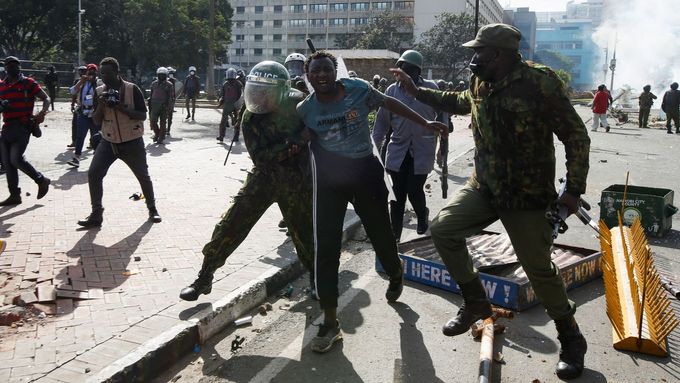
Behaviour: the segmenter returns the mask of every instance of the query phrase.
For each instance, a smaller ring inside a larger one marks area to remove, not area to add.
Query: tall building
[[[584,1],[571,1],[567,4],[565,12],[537,12],[536,51],[540,56],[540,51],[547,51],[559,53],[569,59],[574,64],[570,72],[572,76],[571,86],[576,89],[585,90],[594,89],[596,85],[592,74],[600,71],[601,51],[592,39],[592,34],[602,21],[603,11],[605,4],[605,0],[588,0]]]
[[[314,0],[233,0],[231,4],[234,10],[232,22],[232,44],[228,47],[229,64],[248,67],[263,60],[282,60],[291,52],[309,53],[306,43],[306,38],[311,38],[318,49],[336,49],[335,39],[339,36],[356,33],[358,28],[369,23],[370,18],[389,10],[412,20],[414,25],[412,33],[417,42],[420,35],[436,24],[435,17],[443,12],[458,13],[464,12],[474,14],[475,0],[426,0],[392,1]],[[503,11],[498,0],[480,0],[480,25],[502,21]]]
[[[604,5],[604,0],[589,0],[582,2],[577,2],[573,0],[567,3],[566,18],[571,19],[586,19],[591,20],[594,26],[598,26],[602,21]]]
[[[567,58],[574,64],[570,72],[572,79],[571,86],[576,89],[585,90],[594,88],[593,73],[596,67],[596,60],[599,53],[599,49],[591,37],[594,30],[592,21],[581,19],[563,19],[561,20],[538,24],[536,32],[536,52],[540,57],[541,51],[547,51],[559,53]]]
[[[534,51],[536,43],[536,33],[537,21],[536,12],[530,11],[528,7],[518,8],[514,11],[505,9],[504,22],[513,25],[519,29],[522,35],[519,50],[525,60],[533,60],[534,56]]]

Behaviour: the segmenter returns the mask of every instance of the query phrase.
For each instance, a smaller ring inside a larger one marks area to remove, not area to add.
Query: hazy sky
[[[500,5],[504,8],[529,7],[531,11],[545,12],[548,11],[566,11],[566,5],[569,0],[499,0]]]

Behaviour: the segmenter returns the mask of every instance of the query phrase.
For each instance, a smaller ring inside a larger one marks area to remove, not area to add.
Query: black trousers
[[[426,199],[424,191],[424,186],[427,178],[427,174],[419,175],[414,174],[414,160],[410,153],[407,152],[398,172],[388,170],[393,183],[393,190],[397,201],[390,201],[390,213],[393,232],[396,238],[400,238],[402,232],[405,207],[407,196],[417,216],[421,219],[426,219],[427,214]]]
[[[389,276],[394,279],[402,273],[402,269],[394,236],[391,230],[387,202],[388,192],[383,180],[383,168],[378,159],[373,156],[357,159],[350,159],[325,151],[317,145],[312,144],[313,200],[315,239],[315,285],[321,308],[326,309],[337,307],[338,293],[338,272],[344,219],[348,202],[351,202],[363,225],[379,260]]]
[[[56,86],[52,86],[54,87],[47,87],[48,89],[48,96],[50,97],[50,101],[52,110],[54,110],[54,104],[56,97]]]
[[[28,126],[17,123],[13,123],[2,128],[0,135],[0,155],[2,159],[2,163],[5,168],[8,188],[11,195],[19,195],[21,191],[19,187],[18,170],[20,170],[32,179],[35,183],[41,183],[43,175],[39,172],[25,159],[24,154],[30,140],[31,133]]]
[[[155,197],[152,182],[148,170],[146,158],[146,151],[142,137],[130,141],[118,144],[111,143],[103,138],[97,147],[88,172],[88,182],[91,199],[92,210],[97,210],[102,209],[103,187],[103,180],[107,173],[110,167],[117,159],[121,159],[131,170],[139,182],[148,208],[155,208]]]

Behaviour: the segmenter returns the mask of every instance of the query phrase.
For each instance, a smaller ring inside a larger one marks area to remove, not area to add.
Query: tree
[[[429,30],[423,33],[421,41],[416,45],[416,49],[423,55],[428,65],[437,66],[446,69],[445,79],[454,79],[468,64],[473,52],[468,48],[462,47],[462,44],[475,38],[474,18],[466,13],[454,14],[445,12],[436,17],[437,23]]]
[[[0,4],[0,54],[4,57],[8,55],[14,55],[23,60],[48,61],[71,61],[77,42],[77,2],[66,0],[2,0]]]
[[[534,57],[534,61],[541,64],[548,66],[552,69],[556,71],[561,69],[565,71],[570,73],[575,65],[573,61],[569,58],[558,52],[546,50],[535,51]]]
[[[153,70],[159,66],[171,65],[181,67],[195,66],[201,68],[206,66],[208,62],[209,1],[215,1],[215,33],[214,48],[216,57],[226,56],[226,45],[231,41],[231,19],[233,12],[228,0],[110,0],[105,3],[87,0],[88,5],[87,18],[87,47],[86,56],[88,60],[95,61],[109,55],[118,58],[122,66],[131,69],[133,73]]]
[[[559,69],[555,71],[556,74],[560,79],[563,82],[565,89],[568,89],[572,78],[571,74],[563,69]]]
[[[335,43],[339,48],[346,49],[386,49],[397,52],[400,52],[403,46],[411,46],[413,41],[413,20],[388,10],[369,20],[368,24],[358,27],[351,33],[340,35],[335,39]]]

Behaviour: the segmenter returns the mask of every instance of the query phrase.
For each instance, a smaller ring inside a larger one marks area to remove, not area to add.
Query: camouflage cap
[[[483,47],[487,46],[506,49],[518,50],[521,37],[521,32],[515,27],[511,25],[499,23],[494,24],[488,24],[479,29],[475,39],[463,44],[462,47],[473,48]]]

